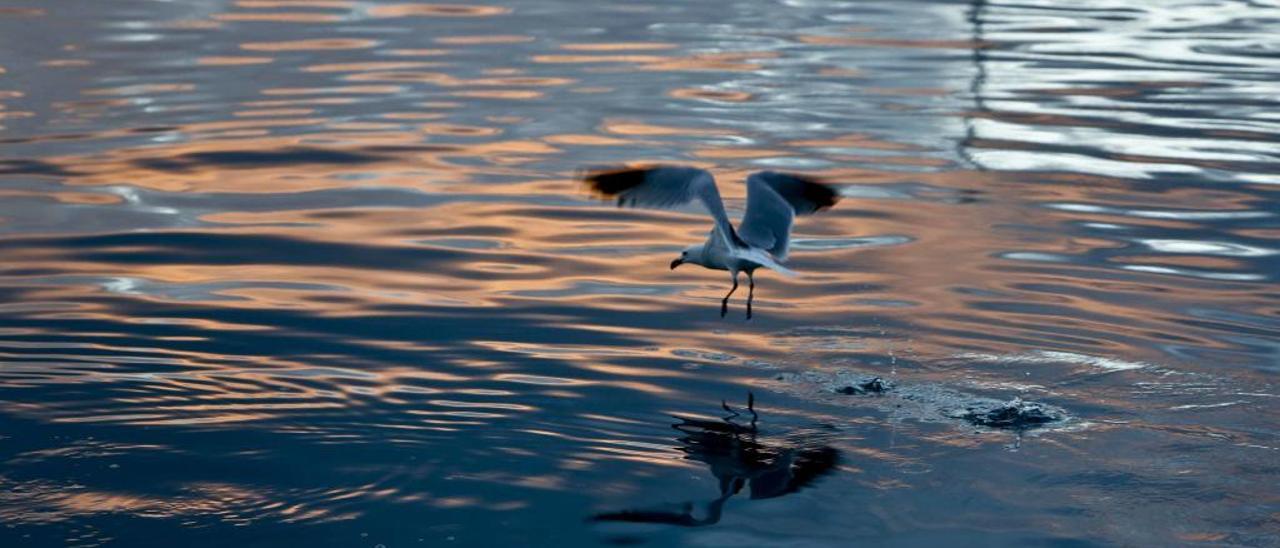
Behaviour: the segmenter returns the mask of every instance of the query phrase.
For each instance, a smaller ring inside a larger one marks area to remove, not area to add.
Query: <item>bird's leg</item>
[[[738,271],[733,271],[731,272],[733,284],[730,290],[722,300],[722,305],[720,314],[722,318],[727,314],[727,308],[729,299],[738,287]]]
[[[753,271],[748,270],[747,273],[749,284],[749,293],[746,305],[746,318],[749,320],[752,316],[752,304],[754,292],[754,284]]]

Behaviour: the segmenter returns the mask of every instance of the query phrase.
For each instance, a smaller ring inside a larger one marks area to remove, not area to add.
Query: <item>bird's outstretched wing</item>
[[[731,224],[712,175],[705,170],[687,167],[669,166],[658,166],[647,168],[630,168],[593,172],[584,178],[594,191],[606,197],[615,198],[619,207],[645,207],[663,209],[671,209],[699,199],[715,220],[717,230],[722,237],[727,248],[731,249],[744,246]]]
[[[748,194],[746,211],[739,225],[740,237],[753,246],[767,250],[779,260],[784,260],[788,253],[791,227],[795,216],[810,214],[832,206],[840,199],[838,193],[829,186],[801,176],[767,171],[752,174],[747,178]]]

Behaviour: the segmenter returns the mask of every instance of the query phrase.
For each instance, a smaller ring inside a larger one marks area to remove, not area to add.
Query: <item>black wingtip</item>
[[[612,197],[644,183],[652,168],[621,168],[593,172],[586,175],[584,180],[593,192],[606,197]]]
[[[791,176],[800,186],[800,192],[803,199],[813,205],[813,211],[819,211],[830,208],[840,201],[840,196],[837,190],[825,183],[813,178],[793,175]]]
[[[824,183],[808,179],[802,179],[804,182],[804,195],[806,199],[814,203],[815,207],[814,211],[820,211],[834,206],[840,199],[840,194],[832,187]]]
[[[832,207],[840,201],[841,197],[838,191],[833,187],[815,178],[795,174],[766,171],[759,174],[791,204],[798,214],[806,215]]]

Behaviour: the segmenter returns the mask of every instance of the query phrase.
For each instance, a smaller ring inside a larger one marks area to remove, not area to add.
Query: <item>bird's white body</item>
[[[707,243],[691,246],[685,249],[681,257],[688,257],[684,262],[696,264],[709,269],[730,271],[758,267],[759,265],[744,260],[734,256],[721,246],[711,245],[711,236]]]
[[[723,270],[735,273],[742,271],[751,272],[761,267],[765,267],[791,277],[798,276],[795,272],[778,263],[764,249],[751,247],[731,249],[722,244],[722,239],[713,232],[704,243],[687,247],[682,253],[682,262],[697,264],[705,268],[715,270]]]

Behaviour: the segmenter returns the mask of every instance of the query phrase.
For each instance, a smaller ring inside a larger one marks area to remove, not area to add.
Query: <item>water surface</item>
[[[588,4],[558,0],[453,5],[349,0],[7,1],[0,5],[0,531],[4,546],[715,545],[1272,545],[1279,543],[1280,203],[1280,7],[1268,2],[900,2],[752,1]],[[713,170],[735,218],[744,205],[743,175],[762,168],[806,173],[837,184],[845,198],[837,208],[797,224],[792,264],[804,277],[759,276],[754,320],[744,321],[740,299],[719,319],[724,273],[666,266],[709,228],[701,213],[617,210],[584,194],[578,179],[587,166],[669,161]],[[1021,434],[976,428],[937,413],[944,399],[967,397],[1042,401],[1070,414],[1066,423]],[[823,382],[843,370],[890,379],[915,400],[836,394]],[[759,418],[754,430],[742,410],[751,391]]]

